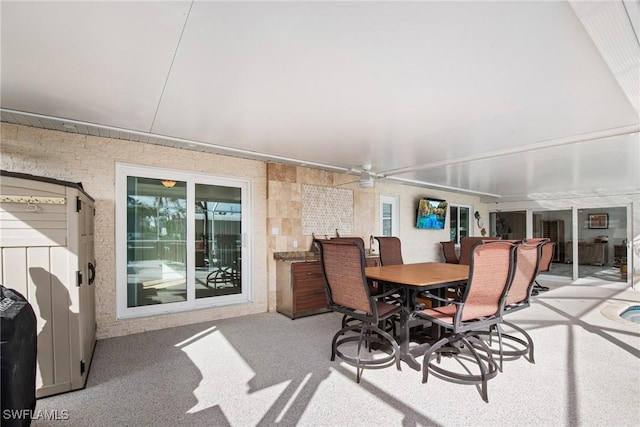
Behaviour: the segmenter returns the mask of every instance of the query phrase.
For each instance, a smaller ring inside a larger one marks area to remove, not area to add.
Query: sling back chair
[[[404,308],[402,298],[391,301],[386,297],[393,295],[404,295],[404,291],[394,288],[378,295],[371,295],[365,274],[365,257],[363,244],[356,240],[349,242],[333,242],[329,240],[319,240],[319,246],[329,309],[342,314],[358,321],[343,326],[335,335],[332,341],[331,361],[335,360],[336,355],[349,364],[356,367],[356,380],[360,382],[362,370],[366,368],[372,369],[388,367],[394,363],[400,371],[400,359],[398,343],[392,336],[378,325],[399,313]],[[354,354],[353,347],[347,344],[354,342],[358,344]],[[375,350],[370,345],[376,343]]]
[[[514,272],[511,284],[507,293],[503,310],[502,321],[490,330],[498,330],[501,325],[505,325],[521,335],[524,339],[517,336],[499,331],[502,340],[499,349],[493,353],[499,353],[500,357],[499,368],[502,372],[503,357],[515,358],[527,354],[530,363],[534,363],[534,347],[532,338],[525,330],[511,322],[505,321],[504,316],[522,309],[529,307],[535,279],[538,273],[541,255],[541,248],[548,239],[539,239],[535,241],[518,242],[514,258]],[[509,349],[505,350],[507,340]]]
[[[485,236],[479,237],[474,236],[474,237],[467,236],[462,238],[460,242],[459,263],[465,265],[469,265],[470,261],[471,251],[474,246],[478,241],[482,241],[499,240],[500,237]]]
[[[329,240],[333,242],[351,242],[355,240],[356,240],[361,243],[364,248],[364,240],[360,237],[331,237]]]
[[[398,237],[392,236],[374,236],[378,243],[379,255],[379,261],[381,266],[398,265],[404,264],[402,254],[401,241]],[[395,326],[395,322],[387,325],[386,330],[391,331],[395,334],[396,329]],[[381,289],[385,289],[389,286],[384,283],[380,283],[379,285]],[[390,298],[397,298],[393,294]]]
[[[357,237],[332,237],[328,240],[335,243],[341,242],[352,243],[350,242],[357,241],[362,244],[363,247],[365,247],[364,241],[361,237],[355,236]],[[371,296],[372,295],[376,295],[380,293],[381,289],[377,282],[368,281]],[[349,316],[345,315],[342,321],[342,327],[346,326],[350,322],[355,320]],[[386,330],[395,334],[395,323],[390,321]]]
[[[445,331],[441,338],[426,350],[423,361],[423,383],[427,383],[429,371],[438,377],[452,382],[466,384],[479,384],[481,388],[481,395],[484,401],[488,403],[487,381],[497,375],[498,367],[493,358],[493,353],[487,344],[477,335],[500,322],[506,295],[513,276],[514,256],[516,245],[510,242],[492,242],[478,241],[471,251],[469,274],[469,279],[460,300],[444,299],[430,293],[426,294],[436,302],[445,303],[442,306],[414,311],[412,315],[439,325]],[[440,364],[442,354],[457,358],[458,368],[445,369]],[[498,340],[501,345],[500,331],[498,328]]]
[[[530,306],[530,300],[536,276],[537,276],[541,260],[542,248],[547,242],[545,240],[534,243],[528,242],[523,242],[517,245],[515,256],[515,270],[511,285],[505,301],[502,324],[503,323],[524,336],[525,340],[519,338],[512,335],[502,334],[502,338],[517,342],[523,346],[523,348],[506,351],[502,348],[501,357],[501,365],[503,355],[510,356],[520,356],[528,353],[528,359],[531,363],[535,363],[534,356],[534,348],[533,341],[529,334],[523,329],[510,322],[503,319],[505,315],[521,310]]]
[[[556,242],[552,242],[547,239],[546,240],[542,247],[541,258],[540,262],[539,273],[548,272],[550,269],[557,243]],[[550,289],[545,286],[540,285],[536,279],[534,289],[540,291],[545,291]]]
[[[455,250],[455,242],[449,241],[441,242],[444,259],[446,263],[458,264],[459,262],[458,257]]]
[[[384,236],[377,236],[374,238],[378,241],[380,262],[381,266],[390,265],[400,265],[404,263],[402,258],[401,241],[398,237]]]

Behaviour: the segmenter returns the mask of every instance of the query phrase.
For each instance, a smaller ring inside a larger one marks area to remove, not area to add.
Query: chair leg
[[[492,352],[485,342],[475,336],[478,332],[468,332],[466,333],[453,334],[443,338],[437,342],[425,352],[422,369],[423,373],[423,383],[427,382],[430,369],[438,377],[452,382],[464,384],[478,384],[481,388],[481,395],[484,401],[488,402],[487,381],[496,376],[498,372],[498,367],[492,356]],[[464,368],[467,373],[462,373],[458,371],[450,371],[432,363],[433,354],[439,355],[444,352],[460,355],[464,353],[468,357],[469,355],[478,366],[479,374],[472,373],[467,367]],[[448,347],[443,348],[447,344],[452,344],[451,351]]]
[[[534,288],[538,290],[539,291],[545,291],[549,290],[549,287],[543,286],[538,283],[536,279],[534,286]]]
[[[356,377],[357,383],[361,383],[360,382],[362,371],[362,369],[360,364],[361,360],[360,357],[363,340],[365,334],[369,334],[369,332],[367,328],[366,328],[364,324],[360,329],[359,340],[358,340],[356,360]]]
[[[491,350],[484,341],[472,335],[467,341],[471,347],[469,349],[476,359],[477,363],[480,365],[481,371],[482,396],[484,401],[488,403],[488,389],[487,384],[488,380],[496,376],[499,371],[496,363],[493,359]],[[484,356],[477,351],[478,347],[486,356]],[[476,345],[472,344],[472,340]],[[482,362],[486,362],[486,364]]]
[[[495,326],[499,335],[499,347],[497,350],[493,348],[489,347],[493,354],[499,354],[500,359],[499,366],[500,373],[503,369],[503,361],[507,356],[511,359],[524,355],[528,355],[526,357],[530,363],[535,363],[534,358],[534,345],[531,336],[523,329],[509,322],[503,320],[502,323],[506,325],[524,337],[524,339],[511,333],[507,334],[503,332],[499,324]],[[505,349],[505,340],[516,343],[520,348],[509,346],[510,349]],[[493,326],[489,331],[487,340],[485,339],[491,347],[493,330]],[[485,332],[479,332],[475,335],[478,337],[488,334]]]
[[[422,383],[427,383],[428,379],[430,359],[435,352],[439,362],[440,353],[437,351],[446,344],[451,343],[451,336],[445,336],[438,341],[427,349],[424,354],[423,360],[423,364],[422,368],[423,376]]]
[[[375,325],[363,322],[347,325],[335,334],[332,343],[331,361],[334,361],[337,356],[356,368],[356,379],[359,384],[362,376],[363,370],[367,368],[372,369],[383,368],[395,364],[398,370],[401,370],[400,350],[398,345],[394,338],[387,332]],[[365,348],[372,352],[371,343],[376,343],[379,350],[387,354],[381,357],[363,360],[362,356]],[[348,354],[340,350],[341,345],[350,342],[356,342],[356,356]],[[352,334],[342,337],[349,332],[355,332],[359,335]],[[356,320],[351,317],[350,320]]]
[[[522,328],[510,322],[504,321],[502,322],[507,325],[525,337],[525,340],[522,340],[516,337],[509,335],[507,337],[512,340],[518,342],[524,346],[524,350],[517,352],[517,354],[524,354],[528,352],[528,359],[530,363],[535,364],[534,355],[534,344],[531,336]]]
[[[498,337],[499,355],[499,371],[502,372],[503,370],[503,352],[502,335],[499,323],[495,325]]]

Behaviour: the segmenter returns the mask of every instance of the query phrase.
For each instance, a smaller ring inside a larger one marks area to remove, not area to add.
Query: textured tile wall
[[[96,283],[96,314],[98,326],[98,339],[115,336],[267,311],[269,293],[275,294],[275,290],[269,291],[269,286],[275,286],[275,282],[269,283],[267,276],[267,244],[265,231],[266,225],[266,164],[261,162],[155,145],[53,131],[4,123],[0,125],[0,165],[2,169],[82,183],[85,189],[96,201],[95,232],[97,270]],[[205,173],[252,178],[252,202],[254,214],[252,220],[253,251],[252,255],[253,301],[249,303],[135,319],[116,320],[115,230],[115,162],[161,167]]]
[[[342,236],[349,236],[353,234],[354,214],[354,203],[353,190],[323,186],[309,185],[302,185],[302,230],[303,234],[314,234],[318,236],[326,235],[333,236],[337,233]]]

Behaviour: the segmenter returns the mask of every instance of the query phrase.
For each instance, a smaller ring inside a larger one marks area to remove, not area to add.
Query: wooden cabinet
[[[626,258],[627,254],[627,250],[626,245],[614,245],[614,266],[618,267],[621,265],[621,261]]]
[[[324,279],[320,262],[319,261],[309,262],[296,262],[282,261],[277,263],[277,288],[276,305],[277,311],[293,319],[305,316],[327,312],[327,302]]]
[[[564,221],[560,220],[555,220],[551,221],[543,221],[542,228],[543,226],[542,237],[549,238],[551,242],[557,243],[555,252],[554,253],[554,257],[552,261],[557,262],[565,262],[565,254],[570,252],[565,252],[564,235]]]
[[[36,397],[43,397],[84,387],[96,342],[95,298],[94,215],[94,201],[78,184],[29,175],[2,171],[0,217],[0,275],[2,284],[21,293],[30,303],[37,317],[37,364]]]
[[[278,312],[294,319],[305,316],[328,312],[324,278],[320,261],[278,261],[276,272],[277,287],[276,292],[276,308]],[[367,266],[377,266],[379,262],[377,257],[366,259]]]
[[[578,242],[578,264],[588,264],[602,266],[606,265],[608,261],[608,243],[592,243]],[[573,263],[572,250],[572,242],[570,241],[566,243],[566,263]]]

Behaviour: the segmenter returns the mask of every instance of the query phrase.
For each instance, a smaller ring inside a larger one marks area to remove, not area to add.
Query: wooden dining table
[[[467,283],[469,273],[469,266],[465,265],[434,262],[417,263],[372,267],[365,268],[365,273],[367,278],[382,284],[389,284],[406,289],[407,295],[405,303],[407,309],[400,313],[400,330],[397,338],[400,349],[400,358],[413,369],[420,370],[422,365],[415,358],[420,356],[422,347],[410,349],[411,335],[410,316],[415,307],[416,301],[416,296],[423,292],[428,291],[442,297],[446,296],[446,289]],[[438,329],[434,326],[431,333],[432,339],[436,339],[439,334]]]

